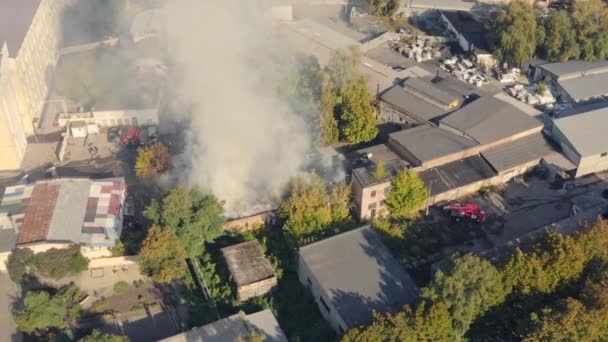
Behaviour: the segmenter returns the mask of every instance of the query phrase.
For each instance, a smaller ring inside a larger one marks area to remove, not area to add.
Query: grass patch
[[[117,294],[122,294],[128,291],[131,287],[132,286],[128,283],[124,281],[120,281],[116,283],[115,283],[113,287],[114,292]]]

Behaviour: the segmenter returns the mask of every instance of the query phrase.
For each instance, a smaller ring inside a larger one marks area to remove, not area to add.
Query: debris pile
[[[403,36],[400,40],[388,42],[390,47],[407,58],[413,59],[418,62],[425,61],[440,57],[441,53],[439,50],[439,46],[438,39],[431,37]]]
[[[521,84],[516,84],[512,86],[507,88],[507,92],[512,96],[525,103],[532,105],[545,105],[554,103],[556,100],[552,93],[549,87],[543,85],[539,90],[539,84],[534,84],[529,86],[525,86]]]
[[[441,65],[441,69],[445,70],[456,77],[460,80],[474,85],[480,87],[488,82],[487,78],[479,71],[475,68],[474,64],[470,61],[461,57],[454,56],[445,60]]]
[[[502,83],[513,83],[518,82],[521,74],[521,69],[517,68],[505,69],[507,68],[499,67],[495,67],[494,70],[497,79]]]

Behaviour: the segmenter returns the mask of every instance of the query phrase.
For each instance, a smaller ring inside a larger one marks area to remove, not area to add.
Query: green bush
[[[124,281],[120,281],[116,283],[115,283],[113,287],[114,292],[117,294],[121,294],[126,292],[131,288],[130,284]]]
[[[79,246],[73,245],[64,249],[52,248],[45,252],[36,254],[33,259],[33,265],[37,273],[43,276],[55,279],[59,279],[69,275],[75,275],[87,269],[89,260],[82,255]]]
[[[33,261],[34,255],[33,251],[27,248],[20,248],[13,251],[8,258],[7,267],[9,275],[13,282],[17,283],[21,283]]]

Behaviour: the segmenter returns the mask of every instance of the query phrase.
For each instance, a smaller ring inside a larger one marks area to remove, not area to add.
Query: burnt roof
[[[10,57],[15,57],[18,53],[21,47],[41,1],[42,0],[2,0],[0,3],[0,45],[6,41],[8,48]]]
[[[238,287],[258,282],[275,276],[272,266],[266,257],[258,241],[254,240],[223,248],[221,250],[232,276]]]

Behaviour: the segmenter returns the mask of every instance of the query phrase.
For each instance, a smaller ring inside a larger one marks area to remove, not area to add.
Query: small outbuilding
[[[277,280],[272,266],[266,257],[258,241],[254,240],[227,247],[221,249],[223,255],[226,262],[232,278],[236,284],[237,294],[237,298],[242,301],[265,294],[273,290],[277,284]]]

